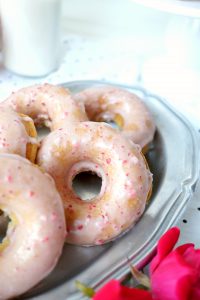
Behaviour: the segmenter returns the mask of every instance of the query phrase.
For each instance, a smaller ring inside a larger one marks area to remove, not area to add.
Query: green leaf
[[[129,262],[129,258],[128,261],[130,266],[131,272],[136,281],[141,285],[146,287],[146,289],[150,289],[150,281],[149,277],[142,272],[138,270],[138,269],[131,265],[130,260]]]
[[[145,286],[141,284],[140,284],[136,286],[135,287],[135,288],[144,290],[148,290],[150,289]]]
[[[148,276],[138,270],[133,266],[129,266],[131,267],[131,272],[133,276],[137,281],[140,284],[144,286],[149,289],[150,289],[150,280]]]
[[[83,295],[89,297],[87,298],[91,298],[93,297],[95,293],[94,289],[84,284],[79,281],[76,281],[75,284],[77,289],[79,289],[82,293]]]
[[[126,273],[126,275],[121,282],[123,286],[124,285],[131,286],[133,279],[133,277],[130,271],[127,275]]]

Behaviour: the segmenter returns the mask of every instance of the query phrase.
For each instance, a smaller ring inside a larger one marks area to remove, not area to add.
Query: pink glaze
[[[25,117],[21,116],[10,108],[3,105],[0,105],[0,153],[9,153],[18,154],[21,156],[26,157],[27,144],[29,143],[33,144],[37,143],[37,142],[36,138],[31,138],[26,131],[26,130],[22,122],[23,119],[28,117]]]
[[[105,123],[87,122],[83,122],[70,127],[70,132],[66,130],[56,130],[50,133],[42,142],[37,158],[38,164],[54,178],[57,188],[63,200],[68,228],[67,242],[74,244],[91,246],[104,243],[113,239],[131,227],[138,219],[144,211],[147,197],[152,185],[152,176],[140,152],[141,150],[139,145],[134,144],[109,125]],[[84,171],[92,171],[102,178],[102,184],[100,192],[96,197],[87,201],[80,199],[75,193],[72,188],[72,179],[79,173]]]
[[[41,85],[36,85],[24,88],[11,94],[11,95],[8,99],[4,101],[4,104],[8,105],[18,112],[25,114],[29,116],[34,120],[35,124],[48,126],[52,130],[60,127],[67,126],[74,122],[87,120],[87,117],[85,113],[84,106],[74,101],[71,96],[69,91],[60,86],[56,86],[48,84]]]
[[[136,95],[130,92],[114,87],[103,86],[101,87],[95,87],[89,88],[75,95],[74,94],[74,99],[81,103],[85,105],[86,112],[90,120],[95,121],[106,121],[104,122],[114,121],[118,124],[123,134],[129,138],[135,143],[139,144],[142,148],[150,143],[153,139],[155,131],[155,124],[152,117],[150,112],[146,106],[140,98]]]
[[[39,168],[30,163],[29,161],[17,155],[7,154],[0,154],[0,209],[11,218],[12,221],[8,227],[6,238],[8,239],[8,245],[2,250],[0,250],[0,299],[9,299],[19,295],[25,292],[35,285],[45,277],[52,271],[60,257],[66,234],[66,227],[63,207],[61,199],[55,187],[53,179],[47,174],[42,173]],[[57,218],[52,220],[51,216],[56,214]],[[12,181],[8,180],[12,175]]]

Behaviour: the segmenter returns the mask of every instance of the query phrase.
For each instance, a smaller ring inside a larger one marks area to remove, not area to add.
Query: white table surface
[[[176,108],[190,120],[196,128],[200,128],[200,68],[191,62],[185,63],[189,59],[178,61],[179,53],[173,54],[173,46],[170,42],[169,32],[167,33],[169,22],[174,21],[184,25],[188,20],[184,17],[176,16],[143,7],[127,0],[76,0],[64,2],[62,23],[63,43],[63,52],[60,66],[56,71],[44,78],[27,78],[18,76],[4,69],[2,63],[0,67],[0,101],[8,96],[12,91],[24,86],[40,82],[47,82],[56,84],[68,81],[86,79],[97,79],[106,80],[129,84],[139,83],[151,91],[165,98]],[[196,228],[200,228],[200,211],[196,208],[200,207],[199,196],[187,207],[186,215],[180,218],[179,225],[183,228],[181,242],[194,241],[200,247],[200,235],[196,232]],[[192,49],[199,46],[197,39],[195,35],[190,42]],[[187,218],[187,223],[183,223],[183,218]]]
[[[197,0],[188,0],[190,1],[182,0],[161,0],[163,1],[157,0],[132,0],[132,1],[142,5],[164,11],[172,13],[179,14],[186,16],[199,17],[200,15],[200,2]]]
[[[63,52],[61,58],[61,63],[57,71],[44,78],[27,78],[18,76],[6,70],[0,64],[0,100],[3,100],[12,91],[24,86],[39,82],[46,82],[59,83],[73,80],[88,79],[102,79],[124,83],[133,84],[138,82],[138,70],[142,75],[142,79],[139,83],[155,93],[159,94],[165,98],[189,118],[196,126],[200,125],[199,110],[200,112],[200,63],[198,68],[183,64],[185,57],[179,62],[179,53],[171,51],[169,54],[169,47],[173,47],[169,38],[169,23],[176,21],[175,25],[183,24],[183,35],[185,35],[185,30],[187,19],[184,17],[177,16],[144,7],[136,4],[130,0],[92,0],[76,0],[72,1],[63,1],[63,12],[62,24],[63,42]],[[188,41],[196,47],[197,37],[193,35],[193,39]],[[176,44],[176,48],[179,46],[183,49],[185,45],[181,39],[180,44]],[[196,48],[200,50],[200,42]],[[177,39],[175,35],[172,44]]]

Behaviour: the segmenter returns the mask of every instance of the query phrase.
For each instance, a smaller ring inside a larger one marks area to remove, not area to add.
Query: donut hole
[[[6,215],[2,210],[0,213],[0,249],[3,243],[3,239],[6,237],[8,229],[9,224],[11,221],[11,220],[8,215]]]
[[[86,201],[90,201],[92,200],[100,194],[102,186],[102,178],[94,172],[90,171],[82,171],[75,176],[72,181],[72,188],[74,192],[81,200]]]
[[[124,121],[123,117],[119,114],[118,113],[114,114],[112,114],[109,112],[104,112],[100,114],[101,115],[96,116],[95,121],[100,122],[104,122],[108,124],[114,128],[118,130],[122,130],[122,129],[124,125]]]
[[[109,120],[107,121],[103,121],[108,124],[113,128],[119,130],[121,130],[121,127],[113,120]]]
[[[51,131],[49,127],[43,126],[42,127],[40,126],[35,127],[37,128],[37,130],[39,141],[40,141],[50,133]]]

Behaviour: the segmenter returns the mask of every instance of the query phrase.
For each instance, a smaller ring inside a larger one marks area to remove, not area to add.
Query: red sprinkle
[[[100,239],[95,243],[98,245],[100,245],[104,243],[105,242],[101,239]]]
[[[142,176],[141,175],[138,177],[139,181],[142,181]]]
[[[47,236],[41,241],[44,242],[48,242],[49,241],[49,237]]]
[[[29,192],[30,197],[32,197],[36,194],[32,191]]]
[[[111,162],[111,158],[107,158],[109,159],[106,159],[107,164],[110,164]]]
[[[54,211],[51,215],[51,220],[54,221],[57,219],[57,215]]]
[[[10,175],[9,174],[8,178],[7,178],[9,183],[11,183],[13,181],[13,177]]]
[[[78,230],[82,230],[83,229],[83,225],[79,225],[77,228]]]

